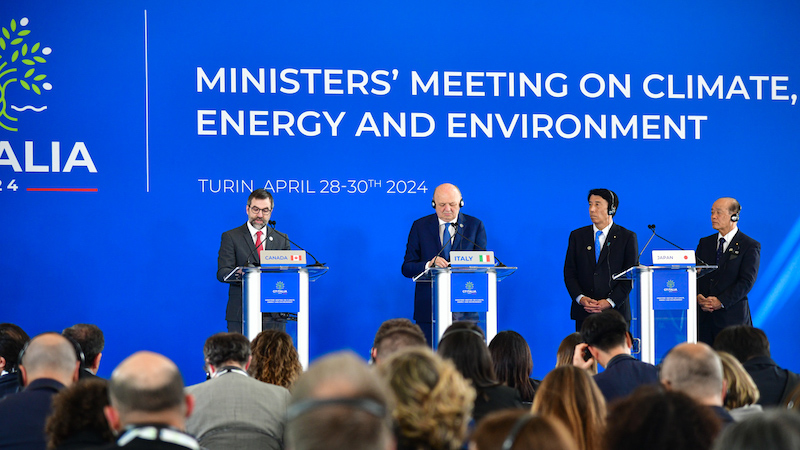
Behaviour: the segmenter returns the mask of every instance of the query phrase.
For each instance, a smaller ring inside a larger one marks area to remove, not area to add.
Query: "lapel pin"
[[[587,250],[591,250],[593,248],[591,246],[587,246]]]

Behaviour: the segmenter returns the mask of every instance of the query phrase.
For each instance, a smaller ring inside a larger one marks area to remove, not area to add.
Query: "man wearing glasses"
[[[272,194],[264,189],[257,189],[252,192],[248,198],[246,212],[248,219],[245,224],[222,234],[218,258],[218,266],[217,279],[223,283],[225,277],[237,267],[251,265],[260,266],[260,259],[259,254],[261,250],[290,250],[290,244],[285,235],[268,226],[274,204]],[[229,287],[229,296],[226,313],[228,331],[242,333],[242,291],[241,282],[232,282]],[[275,328],[278,324],[273,321],[272,312],[264,315],[264,328]],[[278,328],[282,328],[282,322]]]

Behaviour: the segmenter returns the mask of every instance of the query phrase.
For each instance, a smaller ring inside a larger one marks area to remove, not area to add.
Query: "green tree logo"
[[[282,290],[286,287],[285,286],[284,282],[280,281],[279,280],[276,284],[276,289]]]
[[[52,52],[51,47],[43,47],[39,42],[29,45],[26,41],[31,31],[26,28],[29,23],[28,18],[23,18],[17,23],[13,18],[8,27],[2,27],[0,38],[0,127],[10,131],[18,131],[14,124],[18,119],[9,114],[9,109],[20,112],[30,109],[39,113],[48,107],[44,106],[38,108],[30,105],[19,107],[8,103],[7,93],[12,85],[16,82],[25,89],[39,95],[45,90],[53,89],[49,82],[42,82],[47,77],[37,65],[46,64],[46,57]]]
[[[467,283],[466,281],[465,287],[466,289],[471,290],[474,288],[474,283],[470,281],[468,281]]]

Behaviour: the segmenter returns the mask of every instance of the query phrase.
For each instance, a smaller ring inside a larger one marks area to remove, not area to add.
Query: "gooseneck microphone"
[[[323,267],[325,263],[320,263],[312,254],[302,247],[290,239],[289,239],[287,235],[280,233],[285,239],[295,246],[301,250],[305,251],[308,255],[314,259],[315,263],[307,266],[312,267]],[[277,221],[271,220],[268,222],[270,227],[275,228],[276,222]]]
[[[657,234],[655,230],[656,226],[655,224],[651,224],[647,226],[652,232],[654,236],[658,237],[664,241],[677,248],[681,250],[685,251],[685,249],[675,244],[663,237]],[[709,265],[703,261],[699,256],[695,255],[696,259],[703,265]]]
[[[471,243],[476,247],[477,247],[482,251],[488,251],[487,249],[479,245],[467,237],[462,233],[460,232],[460,228],[463,228],[464,224],[459,223],[458,224],[455,228],[456,229],[456,233],[462,237],[464,239]],[[496,258],[498,264],[497,267],[507,267],[506,265],[502,263],[496,255],[495,256],[495,260]]]
[[[256,267],[260,265],[260,258],[256,258],[257,262],[252,264],[251,257],[258,254],[259,248],[255,246],[248,256],[245,265],[249,267]],[[265,226],[264,229],[268,229],[267,230],[263,237],[261,244],[261,250],[266,250],[266,242],[270,236],[272,230]],[[273,221],[268,222],[273,224]]]
[[[640,259],[642,255],[652,240],[655,236],[655,225],[651,224],[652,225],[648,225],[648,227],[652,232],[651,236],[650,237],[645,245],[639,254]]]

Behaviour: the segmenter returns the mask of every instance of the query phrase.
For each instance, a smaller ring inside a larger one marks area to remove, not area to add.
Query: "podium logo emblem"
[[[276,284],[276,289],[281,290],[283,290],[285,287],[285,283],[281,281],[278,281]]]

